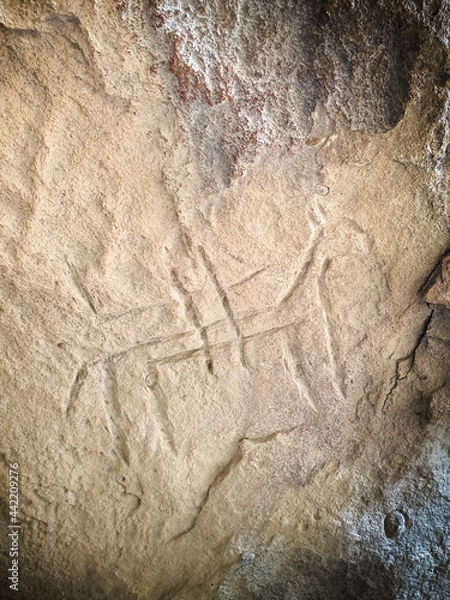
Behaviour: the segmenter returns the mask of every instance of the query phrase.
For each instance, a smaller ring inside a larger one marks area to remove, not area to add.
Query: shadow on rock
[[[218,589],[216,600],[394,600],[397,596],[398,586],[393,575],[381,561],[374,557],[370,557],[358,564],[350,563],[340,559],[330,560],[306,550],[296,549],[288,552],[266,552],[257,554],[249,553],[243,556],[240,563],[228,572]]]

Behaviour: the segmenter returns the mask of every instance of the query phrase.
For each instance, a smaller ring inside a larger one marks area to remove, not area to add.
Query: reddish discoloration
[[[180,53],[178,40],[174,40],[174,48],[171,66],[171,70],[176,77],[178,86],[178,91],[180,98],[183,102],[189,103],[199,97],[212,106],[214,103],[210,91],[203,78],[196,73],[183,59]]]
[[[122,14],[126,11],[128,7],[128,3],[127,0],[115,0],[117,7],[120,13]]]

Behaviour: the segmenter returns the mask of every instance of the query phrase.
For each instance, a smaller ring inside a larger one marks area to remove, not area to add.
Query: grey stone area
[[[447,600],[450,592],[450,392],[449,75],[450,7],[446,1],[279,1],[59,0],[19,2],[0,0],[0,246],[1,435],[0,440],[0,598],[88,600],[410,599]],[[8,491],[12,463],[19,463],[20,530],[19,592],[8,588],[11,518]]]

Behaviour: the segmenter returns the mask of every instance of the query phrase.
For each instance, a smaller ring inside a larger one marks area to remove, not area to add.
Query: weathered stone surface
[[[20,592],[8,591],[9,541],[6,533],[0,538],[4,597],[215,600],[448,598],[450,530],[450,326],[448,272],[449,39],[450,9],[445,2],[197,0],[4,2],[0,4],[1,67],[1,293],[2,479],[1,516],[5,531],[9,523],[8,464],[20,464]]]
[[[159,27],[168,37],[171,51],[170,66],[175,78],[174,89],[181,100],[182,112],[210,184],[214,171],[221,182],[227,184],[238,169],[240,161],[252,159],[261,147],[274,144],[287,148],[307,138],[310,145],[315,145],[331,133],[326,115],[340,110],[347,118],[352,129],[371,132],[386,131],[395,126],[403,115],[409,95],[411,72],[420,48],[420,30],[413,12],[371,2],[357,9],[349,3],[317,2],[313,0],[274,3],[237,0],[231,2],[213,3],[166,0],[155,4],[155,15],[161,19]]]

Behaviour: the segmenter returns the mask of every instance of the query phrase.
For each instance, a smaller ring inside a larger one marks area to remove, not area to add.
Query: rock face
[[[242,173],[242,161],[251,161],[262,146],[276,146],[288,149],[302,140],[314,145],[332,133],[329,116],[339,110],[347,117],[352,129],[369,132],[382,132],[393,128],[402,117],[408,100],[411,72],[420,47],[419,28],[413,15],[396,7],[379,7],[373,1],[359,10],[346,3],[323,3],[313,0],[279,2],[234,0],[230,2],[212,3],[168,0],[156,3],[155,13],[160,19],[159,30],[165,33],[171,44],[170,67],[175,79],[174,86],[191,139],[211,183],[215,181],[214,175],[227,186],[237,173]]]
[[[450,117],[449,5],[441,1],[275,0],[121,0],[4,2],[0,3],[1,68],[1,293],[2,481],[1,514],[4,533],[10,525],[10,464],[19,464],[19,592],[9,589],[10,537],[1,535],[2,597],[30,599],[274,600],[310,598],[316,600],[447,598],[450,590],[450,445],[449,121]]]

